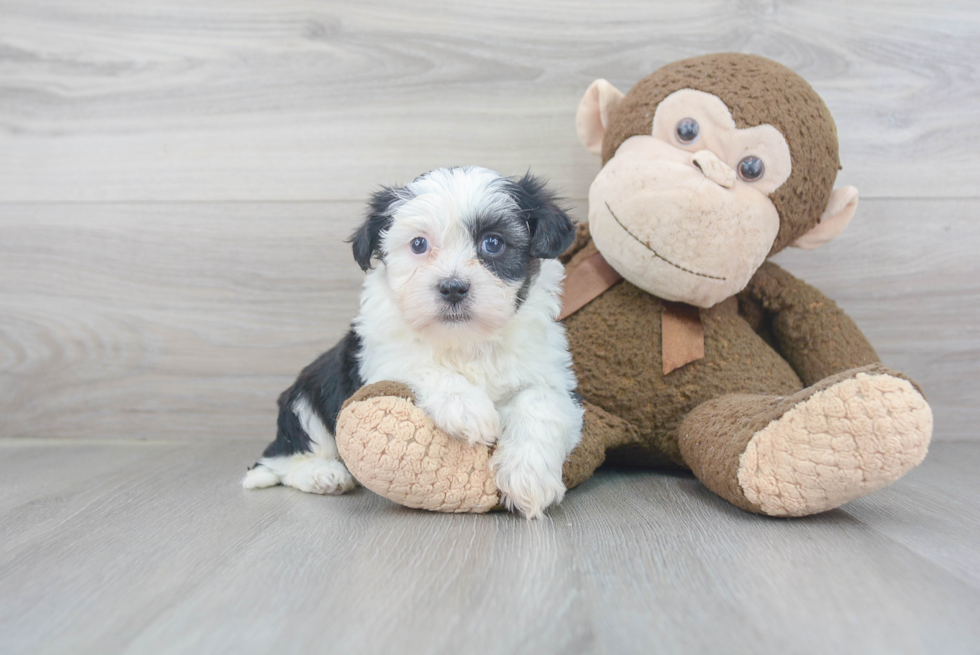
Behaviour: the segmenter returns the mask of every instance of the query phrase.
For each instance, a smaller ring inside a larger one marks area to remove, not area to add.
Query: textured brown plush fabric
[[[837,173],[840,168],[836,127],[828,108],[808,83],[791,70],[769,59],[747,54],[724,53],[691,58],[667,64],[636,84],[613,112],[608,130],[603,141],[602,156],[603,164],[610,160],[624,140],[632,136],[650,134],[657,105],[672,92],[688,88],[714,94],[727,104],[739,129],[765,124],[776,126],[786,139],[793,157],[793,170],[788,180],[770,196],[782,219],[782,225],[769,254],[774,254],[786,247],[819,222],[821,214],[827,205]]]
[[[832,301],[813,287],[795,278],[775,264],[767,262],[762,265],[740,296],[744,308],[748,301],[754,302],[768,319],[765,329],[773,337],[775,345],[794,369],[805,385],[813,384],[839,372],[879,361],[877,353],[850,317]]]
[[[700,403],[719,396],[735,393],[791,395],[804,387],[791,366],[761,338],[739,314],[737,300],[731,299],[701,313],[705,336],[705,357],[664,376],[661,358],[661,313],[664,302],[623,280],[565,321],[580,392],[584,399],[627,422],[640,436],[641,443],[657,459],[685,467],[678,447],[676,430],[682,419]]]
[[[605,461],[607,449],[640,444],[638,432],[627,422],[587,402],[583,402],[585,411],[582,440],[566,461],[563,470],[563,481],[567,489],[577,486],[589,478],[598,467]]]

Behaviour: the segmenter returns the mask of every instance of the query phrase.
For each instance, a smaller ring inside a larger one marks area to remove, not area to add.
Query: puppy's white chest
[[[440,368],[444,370],[447,375],[459,375],[475,386],[485,391],[495,403],[513,393],[512,377],[517,363],[508,357],[502,357],[498,354],[489,354],[485,353],[479,356],[475,356],[471,353],[442,353],[436,359]]]

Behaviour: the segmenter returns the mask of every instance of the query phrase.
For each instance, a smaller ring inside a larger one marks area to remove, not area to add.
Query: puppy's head
[[[372,198],[367,218],[351,238],[355,260],[365,270],[370,269],[373,256],[383,261],[382,269],[404,319],[415,331],[439,334],[486,336],[503,327],[520,307],[532,285],[542,258],[555,258],[569,246],[574,237],[574,225],[541,181],[529,174],[516,181],[481,167],[434,169],[404,187],[380,189]]]

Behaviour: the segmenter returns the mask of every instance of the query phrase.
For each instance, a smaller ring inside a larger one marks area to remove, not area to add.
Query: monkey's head
[[[813,249],[837,236],[847,225],[857,206],[857,190],[851,187],[832,190],[839,166],[836,127],[826,105],[803,79],[783,65],[761,57],[741,54],[716,54],[679,61],[661,68],[638,83],[625,95],[601,78],[589,87],[578,108],[577,127],[580,139],[589,151],[602,156],[603,167],[589,190],[589,225],[592,238],[607,261],[630,282],[661,298],[708,308],[742,290],[765,259],[789,245]]]

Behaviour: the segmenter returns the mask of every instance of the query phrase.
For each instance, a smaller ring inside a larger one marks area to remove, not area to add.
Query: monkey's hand
[[[416,396],[406,385],[392,382],[381,382],[363,387],[346,402],[337,419],[336,441],[338,449],[349,470],[362,485],[380,495],[404,506],[442,512],[468,512],[481,513],[493,510],[500,505],[500,494],[489,466],[490,449],[482,446],[472,447],[434,427],[431,417],[416,404]]]

